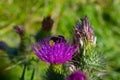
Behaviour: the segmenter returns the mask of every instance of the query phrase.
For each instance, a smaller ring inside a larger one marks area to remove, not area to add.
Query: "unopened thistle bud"
[[[50,31],[53,25],[53,21],[54,22],[51,18],[52,17],[48,16],[44,18],[42,22],[42,30],[46,31]]]
[[[51,30],[53,26],[54,21],[53,20],[51,17],[52,16],[48,16],[44,18],[42,22],[41,29],[42,30],[39,30],[35,36],[36,40],[37,41],[38,41],[45,38],[46,37],[50,35],[51,35]]]
[[[17,25],[15,26],[14,27],[15,31],[20,35],[23,35],[25,32],[25,30],[23,26]]]

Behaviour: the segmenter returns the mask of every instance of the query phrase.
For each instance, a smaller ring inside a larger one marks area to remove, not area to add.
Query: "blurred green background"
[[[19,37],[16,33],[13,28],[14,25],[23,25],[25,28],[27,33],[34,36],[41,28],[41,23],[43,19],[47,16],[51,16],[54,21],[54,25],[53,25],[51,33],[54,35],[60,34],[65,36],[65,37],[70,39],[73,31],[73,26],[75,26],[77,21],[81,18],[87,15],[90,21],[90,22],[94,29],[95,33],[97,37],[97,43],[101,51],[104,55],[106,59],[105,62],[106,62],[105,67],[106,65],[107,74],[108,75],[104,76],[103,80],[120,80],[120,40],[120,0],[0,0],[0,41],[4,41],[5,42],[11,47],[16,47],[18,46],[20,42],[20,38]],[[0,79],[18,80],[19,79],[21,74],[22,74],[22,69],[20,66],[16,66],[12,68],[8,69],[13,64],[9,59],[4,51],[0,50]]]

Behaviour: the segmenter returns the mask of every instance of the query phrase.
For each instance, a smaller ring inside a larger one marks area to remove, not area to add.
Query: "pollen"
[[[55,44],[56,43],[52,40],[50,40],[49,43],[50,46],[54,46]]]

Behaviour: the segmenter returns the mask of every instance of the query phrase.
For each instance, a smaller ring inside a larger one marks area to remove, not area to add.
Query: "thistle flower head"
[[[51,37],[47,38],[42,41],[40,41],[35,45],[32,47],[37,56],[42,60],[49,63],[54,64],[61,64],[66,62],[70,60],[71,60],[72,57],[76,50],[76,46],[74,45],[69,44],[71,43],[67,43],[63,36],[59,36],[57,37]]]
[[[87,76],[83,73],[77,70],[75,66],[70,64],[69,67],[69,68],[72,72],[72,74],[67,77],[67,80],[88,80]]]
[[[78,71],[74,71],[72,74],[67,77],[67,80],[88,80],[86,79],[84,74]]]
[[[90,24],[88,20],[88,17],[85,16],[83,19],[80,20],[83,22],[80,23],[79,21],[75,27],[74,31],[75,31],[76,38],[79,39],[80,38],[81,39],[85,39],[86,41],[95,43],[94,40],[95,42],[95,38],[93,29]],[[77,41],[78,41],[78,40],[77,39]]]
[[[84,37],[85,35],[86,40],[90,41],[93,40],[94,34],[93,28],[91,26],[89,22],[87,17],[85,16],[82,20],[83,31]]]

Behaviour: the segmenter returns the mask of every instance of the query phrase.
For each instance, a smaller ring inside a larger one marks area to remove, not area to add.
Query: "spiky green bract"
[[[84,71],[85,70],[86,70],[89,76],[90,80],[92,80],[90,79],[94,80],[98,79],[97,74],[101,72],[104,68],[104,64],[103,59],[104,59],[102,54],[101,56],[101,53],[98,52],[97,47],[94,46],[90,44],[86,44],[88,45],[84,46],[84,50],[82,55],[81,62],[82,66],[81,64],[82,68],[80,66],[80,69]]]
[[[76,66],[80,70],[84,72],[86,72],[86,73],[88,76],[90,80],[95,80],[100,78],[100,76],[96,76],[104,70],[105,63],[104,62],[103,63],[104,59],[103,55],[99,52],[98,51],[97,47],[94,46],[90,43],[86,43],[88,44],[84,43],[83,47],[79,53],[76,54],[78,55],[74,57],[75,62],[73,62]]]
[[[65,77],[63,73],[62,65],[55,65],[51,64],[48,69],[46,73],[45,80],[65,80]]]

